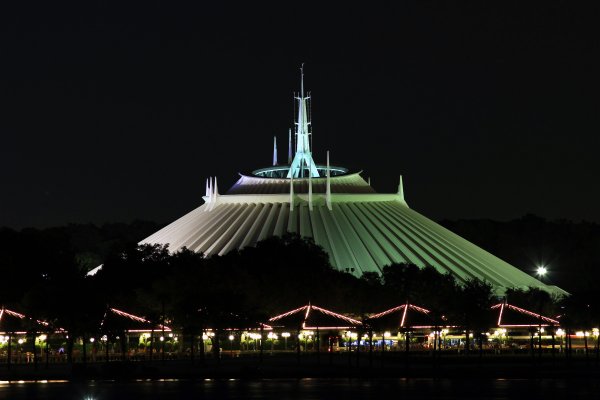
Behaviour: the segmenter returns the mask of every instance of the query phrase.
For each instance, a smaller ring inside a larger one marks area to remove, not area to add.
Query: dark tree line
[[[151,224],[139,224],[130,230],[118,225],[98,231],[88,227],[74,226],[69,229],[27,230],[22,231],[0,230],[0,262],[4,285],[0,295],[0,303],[40,319],[44,319],[73,333],[72,337],[96,333],[100,321],[108,305],[130,311],[158,322],[164,321],[186,333],[191,339],[205,327],[246,326],[309,302],[362,318],[369,314],[408,302],[430,309],[435,319],[441,324],[446,317],[475,333],[488,329],[487,310],[492,303],[500,300],[493,296],[490,285],[477,279],[458,284],[452,275],[438,273],[433,267],[419,268],[413,265],[393,265],[385,267],[381,276],[368,273],[359,278],[331,267],[326,253],[311,241],[295,236],[269,239],[242,250],[208,258],[185,249],[172,255],[166,246],[136,246],[136,240],[157,228]],[[560,303],[541,291],[508,290],[507,296],[510,303],[551,316],[562,315],[573,327],[597,326],[600,321],[600,305],[594,292],[582,290]],[[101,261],[105,266],[95,277],[86,277],[86,272]],[[92,247],[85,245],[86,241],[95,243]]]

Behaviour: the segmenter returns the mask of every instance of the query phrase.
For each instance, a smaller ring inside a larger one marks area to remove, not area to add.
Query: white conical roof
[[[288,232],[311,238],[329,254],[331,264],[338,269],[360,275],[365,272],[380,272],[384,266],[394,263],[411,263],[421,267],[432,266],[442,273],[451,272],[460,282],[475,277],[490,282],[499,294],[507,288],[538,287],[557,294],[564,293],[561,289],[547,285],[457,235],[408,207],[400,194],[377,194],[357,173],[331,177],[331,211],[327,207],[325,193],[325,178],[313,178],[313,210],[308,209],[307,179],[294,179],[294,210],[290,211],[289,180],[242,176],[229,192],[237,193],[204,198],[209,201],[140,242],[151,244],[169,244],[171,252],[184,247],[207,255],[224,254],[232,250],[252,245],[271,236],[280,236]],[[251,194],[255,189],[259,194]]]
[[[329,152],[325,166],[314,163],[310,146],[306,102],[302,80],[299,112],[296,127],[296,153],[289,165],[274,165],[242,176],[225,195],[218,195],[216,179],[209,182],[204,204],[144,240],[139,244],[169,244],[171,252],[184,247],[208,255],[222,255],[232,250],[250,246],[269,237],[282,235],[288,232],[311,238],[329,254],[331,264],[337,269],[360,275],[365,272],[380,272],[384,266],[394,263],[411,263],[421,267],[431,266],[443,273],[450,272],[460,281],[477,278],[490,282],[499,295],[507,288],[537,287],[558,294],[565,294],[561,289],[545,284],[453,233],[408,207],[404,199],[404,190],[401,176],[397,194],[379,194],[357,173],[349,173],[346,168],[329,165]]]

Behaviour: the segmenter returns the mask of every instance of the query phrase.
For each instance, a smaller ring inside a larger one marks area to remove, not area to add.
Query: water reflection
[[[521,379],[382,379],[375,380],[362,379],[268,379],[260,380],[226,379],[180,380],[174,379],[144,380],[128,382],[102,381],[94,381],[82,383],[74,383],[66,381],[0,381],[0,399],[22,400],[31,399],[47,400],[54,399],[95,400],[130,399],[146,398],[151,399],[315,399],[342,399],[347,400],[371,398],[387,398],[391,396],[404,399],[448,399],[459,398],[500,400],[498,399],[567,398],[594,397],[600,388],[600,382],[592,379],[539,379],[535,380]]]

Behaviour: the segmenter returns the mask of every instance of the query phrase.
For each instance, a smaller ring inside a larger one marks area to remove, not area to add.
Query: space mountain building
[[[302,75],[300,92],[296,98],[298,105],[295,132],[289,134],[288,163],[278,164],[275,142],[272,166],[258,169],[249,174],[240,174],[239,180],[224,194],[220,194],[216,178],[208,180],[203,204],[142,241],[139,244],[168,244],[171,251],[176,251],[184,247],[207,255],[222,255],[232,250],[246,247],[272,236],[281,236],[288,232],[311,238],[329,254],[331,263],[335,268],[359,276],[366,272],[380,273],[385,266],[394,263],[410,263],[421,267],[432,266],[441,273],[449,272],[462,282],[475,277],[491,283],[496,293],[501,294],[508,288],[536,287],[555,294],[566,294],[563,290],[555,286],[547,285],[441,226],[410,208],[405,199],[401,176],[397,193],[378,193],[360,175],[360,171],[350,171],[343,167],[330,165],[328,151],[326,163],[320,164],[313,159],[311,144],[311,124],[308,112],[309,95],[305,95]]]

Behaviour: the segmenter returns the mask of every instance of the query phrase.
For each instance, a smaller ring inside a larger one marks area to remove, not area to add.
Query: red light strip
[[[25,315],[19,313],[6,309],[4,309],[7,315],[10,315],[14,317],[21,318],[19,319],[24,319],[25,317]]]
[[[373,315],[369,318],[379,318],[404,308],[405,306],[406,305],[401,305],[382,312]]]
[[[537,314],[527,310],[508,304],[507,305],[508,307],[522,313],[539,318],[547,322],[554,324],[558,324],[560,323],[556,320],[540,315],[542,314]]]
[[[272,322],[276,321],[293,314],[306,310],[303,324],[303,328],[308,329],[312,329],[308,327],[305,327],[305,323],[310,313],[311,309],[314,309],[327,315],[344,320],[354,325],[363,325],[360,321],[350,318],[341,314],[336,313],[314,305],[310,304],[287,312],[276,316],[269,319],[268,321]],[[330,328],[323,328],[326,329],[337,329],[337,327],[332,327]]]
[[[502,325],[501,322],[502,317],[504,309],[504,303],[501,303],[500,306],[500,311],[497,325],[500,326]]]
[[[400,325],[400,327],[403,327],[405,322],[408,309],[407,305],[406,307],[405,305]]]
[[[0,310],[0,321],[2,318],[3,314],[5,314],[21,319],[29,318],[26,315],[10,310],[3,308],[1,309]],[[51,325],[47,322],[42,320],[35,320],[35,322],[46,327],[48,327]],[[56,332],[64,332],[64,328],[56,328]],[[14,333],[18,333],[20,332],[16,332]],[[28,319],[32,320],[31,318]]]
[[[513,305],[503,303],[499,303],[489,308],[492,309],[500,308],[500,313],[498,321],[498,326],[512,327],[516,327],[535,326],[540,324],[522,325],[502,325],[501,321],[503,314],[504,308],[505,306],[520,313],[528,315],[542,320],[548,323],[558,325],[559,321],[541,315]]]
[[[268,321],[271,322],[275,321],[288,316],[291,315],[292,315],[301,311],[308,307],[309,306],[303,306],[301,307],[282,314],[276,316],[269,319]]]
[[[404,304],[399,306],[398,306],[388,310],[370,316],[370,319],[375,318],[379,318],[394,312],[404,309],[408,306],[408,307],[417,311],[425,314],[429,314],[431,311],[427,309],[411,304]]]
[[[355,326],[348,326],[328,327],[320,327],[322,326],[316,327],[310,327],[306,326],[302,328],[305,330],[334,330],[349,329],[353,329],[357,327]]]
[[[142,318],[128,313],[114,308],[110,308],[111,311],[116,314],[120,316],[126,317],[134,320],[140,322],[145,322],[143,323],[150,322]]]
[[[152,322],[149,321],[141,317],[113,308],[110,308],[111,311],[116,314],[136,321],[139,322],[147,323],[152,325]],[[172,331],[169,327],[161,325],[162,324],[157,324],[157,326],[161,329],[165,328],[163,329],[166,331]],[[134,332],[134,329],[130,331]]]
[[[353,324],[354,325],[362,325],[362,322],[359,321],[337,313],[324,309],[313,305],[311,307],[321,312],[334,317],[342,319]]]
[[[411,304],[408,305],[408,306],[413,309],[415,309],[415,310],[425,314],[429,314],[430,312],[431,311],[424,308],[419,307]]]

